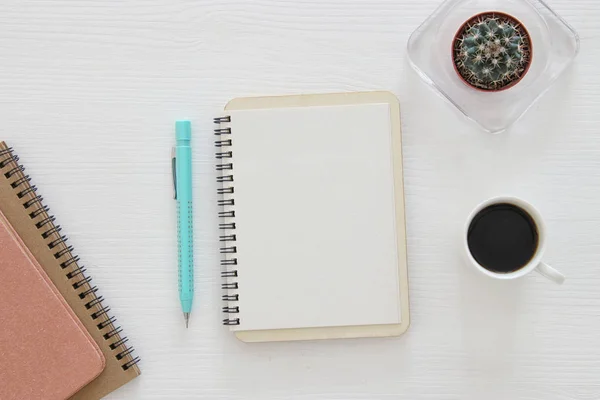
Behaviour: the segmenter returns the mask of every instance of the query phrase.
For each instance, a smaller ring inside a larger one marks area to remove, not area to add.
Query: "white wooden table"
[[[0,136],[15,147],[143,359],[141,377],[108,397],[112,399],[490,399],[599,400],[600,394],[600,4],[595,0],[552,0],[548,2],[581,33],[582,50],[574,66],[511,132],[496,136],[485,134],[431,92],[408,66],[405,47],[409,35],[438,4],[439,0],[260,0],[35,1],[3,0],[0,9]],[[386,339],[248,345],[238,342],[221,326],[216,205],[211,120],[233,96],[391,89],[402,101],[412,327],[402,338]],[[494,282],[467,269],[460,261],[460,234],[466,214],[477,202],[497,194],[514,194],[532,202],[545,216],[549,231],[547,261],[568,275],[567,283],[560,288],[535,275],[513,283]],[[195,132],[197,299],[189,330],[185,330],[177,295],[175,219],[169,158],[175,118],[192,118]]]

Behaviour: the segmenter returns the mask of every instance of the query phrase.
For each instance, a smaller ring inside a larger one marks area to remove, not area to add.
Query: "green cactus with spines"
[[[456,38],[454,49],[454,60],[457,70],[467,83],[477,88],[485,90],[499,90],[513,84],[524,76],[531,61],[531,48],[529,35],[522,25],[510,16],[491,13],[482,15],[473,19],[465,24]]]

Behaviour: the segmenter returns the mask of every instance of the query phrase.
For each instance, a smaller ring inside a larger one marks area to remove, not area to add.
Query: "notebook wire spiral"
[[[101,332],[104,340],[110,342],[109,346],[114,356],[120,363],[122,369],[126,371],[140,362],[140,358],[133,355],[134,351],[133,347],[127,345],[128,339],[121,335],[122,328],[116,325],[116,318],[110,315],[110,307],[103,304],[104,298],[97,294],[98,288],[92,285],[92,278],[86,274],[86,268],[79,263],[80,258],[74,254],[74,247],[68,244],[68,237],[62,233],[62,229],[60,225],[55,224],[56,218],[51,214],[48,206],[44,205],[44,198],[37,193],[37,187],[31,184],[31,177],[25,174],[25,168],[19,162],[19,156],[15,154],[12,148],[0,148],[0,176],[11,181],[10,186],[15,192],[25,210],[48,247],[60,264],[65,276],[89,312],[89,316],[96,323],[95,327]]]
[[[214,118],[214,123],[219,126],[213,131],[218,138],[214,143],[217,150],[215,155],[216,159],[217,182],[221,186],[216,190],[219,197],[218,204],[220,209],[218,216],[220,220],[219,227],[220,233],[219,238],[221,259],[220,264],[224,270],[220,273],[223,280],[221,287],[226,293],[222,296],[222,300],[226,305],[221,309],[225,316],[222,321],[223,325],[231,326],[240,325],[240,309],[237,303],[239,299],[237,278],[238,274],[237,265],[238,265],[236,241],[235,204],[234,193],[235,193],[233,172],[234,166],[232,161],[233,155],[232,147],[231,128],[226,125],[231,122],[230,116]]]

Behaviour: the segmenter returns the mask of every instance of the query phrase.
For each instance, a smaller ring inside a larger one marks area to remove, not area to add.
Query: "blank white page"
[[[231,117],[236,235],[239,304],[240,325],[232,328],[237,331],[386,324],[398,324],[401,320],[394,192],[393,163],[390,112],[388,103],[338,106],[246,110],[231,111]]]

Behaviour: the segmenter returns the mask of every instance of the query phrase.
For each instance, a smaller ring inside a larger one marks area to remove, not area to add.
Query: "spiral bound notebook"
[[[37,193],[37,187],[30,184],[31,178],[25,174],[25,168],[19,162],[19,157],[4,142],[0,142],[0,209],[14,230],[48,276],[100,349],[106,361],[106,366],[101,374],[71,398],[78,400],[93,400],[101,398],[138,376],[140,371],[137,365],[139,358],[133,356],[133,349],[110,313],[110,309],[98,294],[98,288],[91,283],[91,279],[75,254],[60,226],[55,224],[55,217],[51,215],[49,207],[44,204],[42,196]]]
[[[356,93],[234,99],[226,106],[224,116],[215,119],[218,151],[216,155],[219,187],[221,260],[223,282],[224,322],[241,340],[250,342],[388,336],[400,335],[409,327],[408,291],[399,103],[391,93],[383,92]]]
[[[63,400],[70,397],[101,373],[105,365],[105,360],[100,350],[87,331],[61,296],[48,277],[17,235],[0,211],[0,383],[0,399],[5,400],[40,399],[51,400]]]

